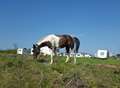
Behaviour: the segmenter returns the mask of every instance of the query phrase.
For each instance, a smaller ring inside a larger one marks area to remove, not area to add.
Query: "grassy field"
[[[17,50],[15,49],[10,49],[6,50],[0,50],[0,54],[17,54]]]
[[[40,59],[38,60],[33,60],[31,56],[27,56],[13,55],[3,54],[5,55],[0,55],[0,88],[120,88],[120,60],[109,58],[105,60],[102,60],[94,58],[77,58],[77,64],[73,64],[73,62],[72,57],[69,63],[64,63],[65,59],[65,57],[55,57],[54,64],[50,65],[51,64],[48,64],[50,60],[48,57],[40,57]]]

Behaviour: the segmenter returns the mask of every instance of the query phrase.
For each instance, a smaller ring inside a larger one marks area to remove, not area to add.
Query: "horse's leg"
[[[65,63],[66,62],[67,63],[68,62],[70,57],[68,53],[67,56]]]
[[[74,58],[74,64],[76,64],[76,56],[77,50],[76,52],[76,48],[75,46],[73,50],[72,50],[74,54],[73,56]]]
[[[56,57],[57,55],[57,50],[56,46],[53,50],[55,55]]]
[[[50,64],[54,63],[53,62],[53,60],[54,48],[52,48],[51,59]]]
[[[76,64],[76,52],[74,52],[74,64]]]
[[[41,53],[39,53],[37,57],[38,60],[42,59],[39,57],[41,57]]]
[[[68,62],[70,57],[69,50],[70,50],[69,47],[66,47],[67,57],[65,62],[67,63]]]
[[[53,54],[51,54],[51,59],[50,64],[54,63],[53,62]]]

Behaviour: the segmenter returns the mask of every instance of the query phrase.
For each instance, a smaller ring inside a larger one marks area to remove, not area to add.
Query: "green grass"
[[[50,60],[49,57],[40,57],[40,60],[33,60],[31,56],[21,56],[19,55],[14,57],[6,55],[1,57],[0,58],[0,88],[120,88],[120,60],[113,59],[111,58],[104,60],[93,58],[77,58],[77,64],[73,64],[73,62],[72,57],[69,63],[64,63],[65,61],[65,57],[56,57],[54,58],[54,62],[51,66],[49,63]]]
[[[17,50],[15,49],[9,49],[7,50],[0,50],[0,54],[16,54],[17,52]]]

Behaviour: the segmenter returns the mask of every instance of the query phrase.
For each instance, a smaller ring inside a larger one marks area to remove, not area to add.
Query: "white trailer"
[[[98,51],[97,49],[96,57],[99,58],[108,58],[109,56],[109,51],[104,49],[99,49]]]
[[[17,50],[17,54],[21,54],[19,55],[26,54],[30,54],[31,53],[31,49],[23,48],[18,48]]]
[[[17,54],[23,55],[22,54],[24,53],[24,49],[22,48],[18,48],[17,50]]]

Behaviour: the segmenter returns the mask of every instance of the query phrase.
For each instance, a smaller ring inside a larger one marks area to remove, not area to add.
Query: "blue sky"
[[[83,52],[94,53],[98,49],[107,49],[111,51],[109,52],[116,53],[120,53],[120,39],[119,41],[120,35],[120,0],[0,0],[0,49],[6,49],[13,48],[13,44],[17,44],[19,48],[20,47],[25,47],[29,48],[33,46],[31,45],[34,43],[42,37],[49,34],[71,34],[79,37],[79,38],[81,42],[80,51]]]

